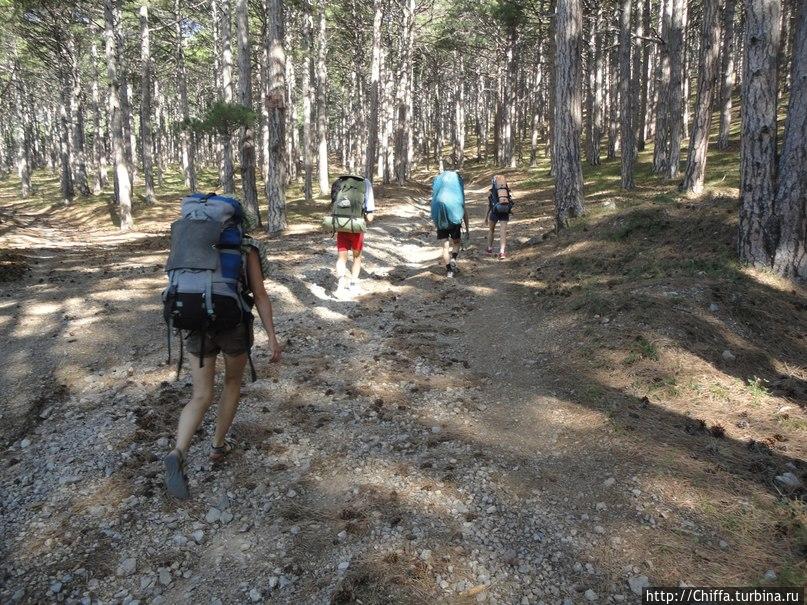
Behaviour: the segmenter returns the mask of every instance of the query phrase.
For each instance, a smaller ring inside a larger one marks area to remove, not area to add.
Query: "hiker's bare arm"
[[[281,348],[276,337],[273,321],[273,312],[271,302],[265,289],[263,281],[263,275],[260,262],[257,251],[250,249],[247,258],[247,276],[250,289],[254,297],[255,305],[263,325],[269,337],[270,345],[272,349],[272,355],[269,361],[274,362],[279,361],[281,356]]]
[[[370,223],[372,222],[374,217],[374,213],[373,212],[369,212],[367,213],[366,214],[366,219],[368,223]]]

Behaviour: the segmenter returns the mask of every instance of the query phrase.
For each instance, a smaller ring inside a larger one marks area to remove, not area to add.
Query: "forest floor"
[[[588,213],[559,237],[553,233],[552,187],[545,167],[506,171],[518,203],[511,224],[510,260],[486,257],[483,220],[492,169],[471,164],[464,171],[472,221],[471,244],[460,256],[460,275],[445,279],[428,214],[429,181],[377,188],[378,217],[367,236],[365,294],[350,302],[333,298],[335,242],[317,227],[322,208],[291,202],[292,229],[268,243],[274,271],[267,281],[285,357],[279,365],[269,365],[264,331],[257,329],[258,382],[247,383],[233,431],[238,445],[222,466],[207,461],[214,409],[188,455],[193,500],[179,504],[163,494],[161,458],[169,449],[179,411],[191,392],[187,368],[179,381],[167,364],[160,301],[169,222],[176,217],[178,181],[168,181],[155,207],[137,207],[137,232],[119,234],[101,197],[68,207],[54,205],[56,178],[39,174],[36,197],[20,202],[13,181],[0,182],[0,336],[2,340],[0,490],[0,602],[392,603],[639,603],[642,585],[802,585],[807,577],[804,487],[807,453],[807,292],[735,262],[737,150],[710,156],[709,194],[698,199],[680,199],[673,186],[640,173],[636,192],[620,192],[618,160],[585,170]]]

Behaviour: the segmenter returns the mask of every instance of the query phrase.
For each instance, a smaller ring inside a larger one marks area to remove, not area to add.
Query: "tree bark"
[[[152,101],[152,63],[150,45],[150,35],[148,18],[148,5],[145,1],[140,7],[139,16],[141,35],[141,99],[140,118],[141,154],[145,191],[145,200],[147,204],[153,204],[155,200],[153,173],[153,142],[151,121]]]
[[[802,2],[797,19],[793,44],[789,105],[779,166],[779,179],[776,194],[776,209],[779,226],[779,236],[774,259],[774,270],[782,276],[807,282],[807,169],[807,83],[807,6]]]
[[[267,225],[267,233],[274,234],[284,230],[287,226],[285,191],[285,88],[286,58],[284,46],[284,0],[265,0],[268,23],[266,44],[268,48],[269,62],[267,72],[267,84],[269,92],[267,100],[268,118],[268,149],[266,183],[266,193],[268,202]]]
[[[403,184],[409,177],[411,167],[412,139],[412,93],[414,30],[415,0],[405,0],[401,3],[403,14],[403,21],[402,30],[403,42],[402,46],[403,54],[401,61],[402,71],[401,75],[402,81],[399,87],[397,117],[395,176],[398,184]]]
[[[118,78],[117,67],[117,54],[114,16],[116,0],[105,0],[106,48],[107,72],[109,83],[109,119],[114,158],[115,174],[115,193],[117,199],[121,230],[128,231],[133,225],[131,210],[131,186],[130,177],[124,151],[124,135],[121,116],[120,97],[121,82]]]
[[[680,154],[684,121],[683,117],[685,109],[683,78],[684,38],[684,31],[686,27],[686,0],[672,0],[671,23],[669,39],[670,59],[670,80],[669,137],[669,151],[667,167],[665,176],[669,179],[674,179],[678,176],[680,168]]]
[[[318,154],[318,171],[320,196],[326,196],[330,193],[328,162],[328,136],[327,132],[328,118],[326,98],[328,83],[328,77],[326,65],[327,44],[326,29],[325,0],[318,0],[318,24],[317,47],[317,87],[316,94],[317,116]]]
[[[651,43],[640,39],[639,42],[641,49],[641,64],[639,73],[637,74],[638,84],[640,88],[640,98],[638,112],[637,134],[638,138],[637,147],[638,151],[643,151],[648,137],[647,132],[647,125],[648,103],[650,88],[650,77]],[[641,0],[642,9],[640,36],[646,35],[650,35],[651,5],[651,0]]]
[[[126,54],[124,44],[127,35],[124,29],[124,24],[122,14],[122,4],[116,1],[113,15],[115,26],[115,39],[118,77],[120,81],[120,102],[121,120],[124,136],[124,155],[126,160],[130,183],[133,188],[137,180],[137,176],[133,153],[136,146],[132,144],[133,135],[131,124],[131,106],[130,102],[131,94],[129,83]]]
[[[625,189],[631,189],[635,187],[633,174],[636,156],[635,135],[633,121],[635,110],[633,102],[634,98],[631,88],[631,61],[632,39],[631,22],[632,0],[620,0],[619,64],[620,78],[620,115],[621,129],[620,136],[621,158],[621,186]]]
[[[24,94],[23,83],[13,74],[11,83],[15,88],[15,103],[14,136],[17,146],[16,165],[17,163],[17,174],[20,180],[20,194],[22,198],[26,198],[30,196],[32,190],[31,181],[31,176],[30,153],[29,144],[30,140],[25,127],[25,117],[26,109],[23,102]]]
[[[672,0],[661,0],[662,5],[661,24],[661,35],[662,41],[659,46],[659,56],[657,68],[656,120],[653,162],[653,171],[658,174],[662,174],[666,172],[669,159],[670,89],[671,76],[670,65],[670,40]]]
[[[248,0],[236,0],[236,14],[238,49],[238,67],[239,71],[238,86],[239,103],[249,109],[253,109],[252,99],[251,58],[248,17]],[[258,219],[260,225],[260,212],[258,206],[256,179],[256,166],[254,132],[252,124],[241,127],[241,173],[243,193],[243,202],[245,209],[253,213]]]
[[[232,15],[230,0],[220,0],[219,21],[219,47],[218,51],[220,58],[221,70],[220,77],[222,101],[229,104],[233,102],[234,97],[233,74],[233,60],[231,39],[232,35]],[[231,135],[228,133],[219,135],[219,141],[222,151],[222,163],[220,171],[221,185],[225,193],[235,193],[233,152]]]
[[[721,54],[720,111],[720,127],[717,148],[723,150],[728,149],[732,114],[732,97],[735,81],[735,68],[734,64],[735,44],[735,35],[734,26],[736,6],[736,0],[726,0],[723,16],[723,42]]]
[[[305,200],[309,202],[313,201],[313,170],[312,137],[312,117],[313,95],[312,86],[314,58],[313,35],[313,21],[311,0],[305,0],[304,6],[302,39],[303,53],[303,67],[301,76],[302,84],[303,110],[303,139],[302,143],[304,176],[304,190]],[[374,156],[368,160],[374,163]]]
[[[374,0],[373,41],[370,80],[370,110],[367,133],[368,137],[366,150],[365,171],[364,176],[371,181],[373,180],[378,144],[378,122],[380,87],[381,31],[383,4],[381,0]]]
[[[688,158],[685,176],[680,188],[684,191],[696,194],[702,193],[707,158],[713,99],[719,58],[721,25],[720,25],[718,0],[703,0],[702,32],[698,78],[696,109],[689,142]]]
[[[608,141],[607,158],[612,159],[616,157],[619,127],[619,88],[618,69],[619,65],[618,60],[618,34],[615,34],[616,43],[612,44],[609,54],[609,120]]]
[[[568,228],[569,219],[583,213],[582,174],[580,155],[581,106],[581,52],[582,8],[580,0],[558,0],[555,18],[556,74],[555,81],[554,130],[553,162],[555,166],[555,188],[554,193],[557,229]]]
[[[93,191],[94,195],[99,195],[108,183],[108,178],[106,162],[106,152],[104,146],[102,129],[101,128],[101,106],[99,86],[98,57],[98,47],[96,37],[96,30],[94,25],[91,31],[91,50],[92,78],[91,93],[94,133],[93,142],[94,146],[95,174],[94,187]]]
[[[175,50],[176,60],[176,73],[181,116],[183,120],[188,120],[190,116],[187,88],[186,73],[184,57],[184,42],[182,28],[183,19],[181,15],[181,0],[174,0],[173,9],[174,9],[176,44]],[[187,125],[182,128],[180,133],[181,159],[185,188],[192,192],[197,190],[195,164],[195,151],[194,138]]]
[[[774,211],[776,156],[777,63],[780,39],[781,0],[745,0],[745,57],[742,81],[742,97],[744,101],[742,117],[740,195],[739,255],[742,260],[759,267],[770,267],[776,246],[776,237],[774,225]]]

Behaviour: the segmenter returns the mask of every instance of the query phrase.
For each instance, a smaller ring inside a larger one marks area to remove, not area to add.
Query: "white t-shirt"
[[[374,197],[373,186],[371,180],[364,178],[365,189],[365,193],[364,204],[363,209],[365,213],[371,213],[375,211]]]

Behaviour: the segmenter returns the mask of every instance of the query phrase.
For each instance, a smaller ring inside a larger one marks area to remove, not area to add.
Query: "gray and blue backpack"
[[[208,333],[234,328],[243,322],[252,322],[252,300],[246,286],[245,256],[242,251],[243,237],[243,210],[239,201],[232,197],[209,194],[194,193],[183,198],[181,205],[181,218],[171,224],[170,253],[165,269],[168,276],[168,285],[163,294],[163,315],[168,327],[168,357],[170,362],[172,333],[180,335],[180,355],[177,370],[178,377],[181,370],[184,350],[182,331],[200,331],[202,340],[202,350]],[[248,353],[253,382],[256,377],[251,357]]]

